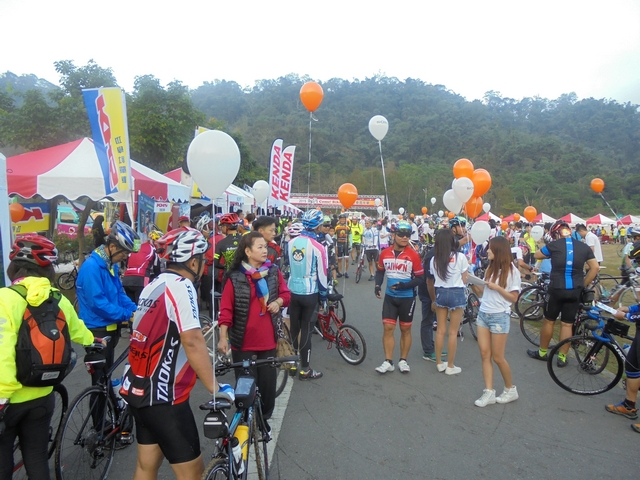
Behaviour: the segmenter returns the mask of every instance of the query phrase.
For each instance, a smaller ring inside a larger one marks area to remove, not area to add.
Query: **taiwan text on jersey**
[[[424,271],[419,254],[409,247],[405,248],[402,252],[395,252],[393,245],[383,250],[380,254],[377,266],[378,270],[385,270],[387,277],[386,295],[401,298],[408,298],[414,296],[414,289],[402,290],[394,290],[390,288],[395,284],[401,282],[409,282],[415,276],[423,275]]]

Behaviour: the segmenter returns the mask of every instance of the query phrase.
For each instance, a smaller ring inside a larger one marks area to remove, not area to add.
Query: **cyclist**
[[[204,254],[209,246],[201,233],[194,229],[183,227],[168,232],[157,241],[158,254],[167,261],[167,269],[143,290],[133,324],[129,356],[130,368],[127,372],[120,392],[129,405],[136,424],[138,456],[134,478],[155,478],[163,459],[167,458],[177,478],[198,478],[205,469],[200,449],[199,434],[188,399],[197,377],[201,380],[209,392],[218,392],[219,386],[214,378],[212,365],[200,325],[195,284],[199,283],[205,264]]]
[[[25,387],[16,379],[16,341],[26,307],[26,300],[8,288],[1,288],[0,293],[0,378],[0,479],[11,479],[13,474],[13,445],[18,436],[27,476],[34,479],[49,479],[48,450],[50,423],[54,408],[53,387]],[[58,258],[58,252],[53,242],[39,235],[29,234],[16,240],[9,255],[11,261],[7,270],[7,274],[13,285],[18,285],[25,289],[30,304],[38,306],[48,299],[52,290],[58,291],[50,285],[55,276],[53,264]],[[58,305],[66,320],[71,341],[89,346],[94,340],[94,336],[79,318],[68,299],[62,295]]]
[[[356,216],[353,216],[350,221],[351,241],[352,248],[351,251],[351,255],[352,265],[356,263],[360,256],[361,251],[362,235],[364,230],[362,225]]]
[[[466,219],[463,217],[455,217],[449,220],[449,228],[453,231],[458,246],[458,250],[467,256],[467,260],[468,259],[471,248],[470,236],[468,234],[466,230]]]
[[[640,230],[630,228],[628,232],[628,237],[632,239],[633,243],[627,243],[624,247],[622,253],[622,264],[620,268],[622,275],[623,279],[621,283],[624,285],[630,285],[630,280],[629,275],[634,271],[635,267],[635,260],[630,257],[629,254],[633,247],[636,242],[640,241]]]
[[[162,232],[158,230],[153,230],[148,233],[149,241],[141,244],[139,251],[131,254],[129,257],[122,281],[123,286],[127,294],[132,301],[137,304],[142,289],[154,278],[160,274],[160,262],[155,250],[154,242],[162,236]]]
[[[335,228],[337,249],[338,266],[337,277],[342,277],[349,278],[348,273],[349,261],[348,263],[349,251],[349,239],[351,231],[350,227],[347,224],[347,214],[343,213],[339,217],[338,223]]]
[[[118,264],[128,258],[130,254],[139,251],[140,245],[137,233],[129,226],[123,222],[118,220],[113,225],[106,244],[95,249],[85,261],[79,271],[76,284],[76,292],[79,308],[79,316],[96,337],[110,337],[103,352],[106,358],[105,369],[109,369],[112,365],[114,360],[114,352],[119,340],[121,323],[129,321],[138,306],[125,293],[119,275]],[[97,371],[92,374],[92,381],[94,385],[102,375],[102,371]]]
[[[291,292],[289,311],[292,338],[294,348],[300,351],[301,368],[298,373],[300,380],[316,379],[322,377],[322,373],[309,368],[311,346],[310,327],[317,304],[326,302],[327,286],[327,271],[328,263],[326,249],[315,240],[323,222],[323,214],[317,210],[309,210],[302,215],[302,222],[304,229],[300,235],[291,239],[288,245],[290,272],[288,286]],[[298,333],[301,337],[298,343]]]
[[[179,228],[182,227],[189,227],[190,225],[190,220],[189,216],[185,215],[179,217],[178,222]]]
[[[196,224],[196,229],[200,231],[208,242],[209,246],[205,256],[205,268],[201,278],[200,295],[201,305],[208,309],[209,313],[213,315],[212,295],[213,285],[213,252],[212,245],[215,240],[214,229],[214,223],[207,213],[203,213]]]
[[[366,257],[368,262],[369,270],[370,274],[369,281],[374,281],[375,278],[374,273],[374,266],[378,260],[380,245],[380,238],[378,229],[373,226],[371,219],[367,218],[365,221],[365,229],[362,235],[362,239]]]
[[[219,222],[223,232],[226,236],[216,244],[216,249],[214,255],[214,264],[215,268],[226,272],[233,259],[236,250],[242,235],[238,231],[239,222],[238,215],[234,213],[229,213],[222,216]],[[224,287],[224,276],[221,279],[221,286]]]
[[[335,251],[335,243],[331,231],[332,228],[331,219],[327,214],[323,218],[323,222],[320,230],[321,234],[319,242],[326,248],[328,263],[328,271],[335,285],[337,263]]]
[[[415,287],[425,282],[424,272],[419,255],[409,246],[409,238],[412,232],[411,225],[406,221],[401,221],[397,224],[393,240],[393,245],[381,252],[377,264],[374,293],[377,298],[381,298],[381,287],[386,271],[387,277],[387,283],[382,311],[383,335],[383,346],[385,354],[385,359],[381,365],[375,369],[379,373],[383,374],[394,370],[393,359],[393,353],[395,345],[394,334],[396,324],[399,320],[401,333],[400,342],[400,356],[398,367],[401,373],[410,373],[410,367],[407,358],[412,342],[411,329],[415,304]]]
[[[560,314],[562,325],[559,342],[572,335],[572,326],[579,308],[580,298],[583,288],[591,283],[599,271],[599,265],[590,247],[580,241],[572,239],[570,226],[562,221],[556,221],[548,232],[553,240],[535,253],[535,259],[551,258],[551,264],[550,283],[544,309],[545,316],[540,336],[540,350],[527,350],[527,354],[532,358],[547,361],[547,353],[556,320]],[[558,354],[557,364],[560,368],[566,366],[566,352],[569,347],[567,343],[567,350]],[[585,263],[589,268],[586,276],[584,272]]]
[[[589,246],[594,253],[596,259],[600,264],[603,260],[603,256],[600,241],[597,235],[591,231],[588,231],[587,227],[583,224],[577,224],[576,227],[576,232],[583,238],[585,243]]]

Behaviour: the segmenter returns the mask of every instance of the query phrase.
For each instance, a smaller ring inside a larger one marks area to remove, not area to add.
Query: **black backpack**
[[[32,387],[40,387],[51,386],[61,383],[70,370],[73,353],[66,317],[59,307],[61,296],[60,292],[51,291],[49,298],[37,307],[28,303],[23,316],[23,320],[18,332],[16,346],[16,378],[22,385]],[[8,287],[26,300],[26,288],[20,285]]]

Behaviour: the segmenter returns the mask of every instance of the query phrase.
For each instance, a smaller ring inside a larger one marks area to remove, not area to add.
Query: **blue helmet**
[[[398,232],[407,232],[411,233],[412,232],[412,228],[411,224],[407,221],[402,220],[397,223],[395,231]]]
[[[324,216],[321,211],[315,210],[307,210],[303,215],[301,220],[304,227],[309,230],[313,230],[319,226],[323,223]]]
[[[140,248],[140,240],[138,235],[132,228],[118,219],[112,227],[108,239],[111,243],[115,243],[128,252],[138,252]]]

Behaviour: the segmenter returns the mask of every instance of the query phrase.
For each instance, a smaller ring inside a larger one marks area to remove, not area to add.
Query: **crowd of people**
[[[374,370],[382,375],[395,371],[395,329],[400,329],[398,370],[405,375],[412,370],[407,360],[412,344],[411,330],[417,297],[421,300],[420,341],[424,359],[435,363],[437,372],[457,376],[463,369],[455,364],[458,332],[470,289],[481,299],[476,325],[485,388],[474,404],[480,407],[519,399],[505,355],[512,304],[517,301],[522,279],[536,269],[551,276],[539,349],[526,351],[532,359],[545,360],[556,319],[562,322],[561,339],[568,338],[584,290],[597,275],[602,257],[600,241],[604,233],[578,224],[574,230],[564,222],[544,225],[544,235],[536,239],[530,224],[515,222],[507,228],[490,221],[490,238],[476,246],[464,218],[413,217],[376,219],[346,214],[330,215],[311,209],[296,219],[231,213],[180,218],[180,227],[165,234],[153,228],[143,244],[132,228],[117,219],[108,230],[94,233],[95,249],[80,268],[77,282],[78,314],[63,296],[60,301],[72,340],[85,346],[97,342],[104,344],[105,370],[111,367],[123,324],[130,325],[129,363],[120,390],[132,417],[117,440],[122,447],[132,443],[134,422],[138,456],[134,479],[156,478],[161,462],[167,458],[177,478],[198,478],[204,468],[198,431],[188,400],[197,378],[213,395],[232,400],[233,388],[217,383],[199,319],[200,308],[218,313],[220,340],[216,349],[236,360],[274,357],[283,312],[288,315],[293,345],[300,358],[297,374],[302,381],[321,379],[323,373],[311,367],[311,336],[318,309],[326,308],[327,296],[339,282],[349,280],[349,267],[364,262],[375,297],[381,299],[383,360]],[[18,382],[13,352],[26,305],[39,305],[57,291],[52,285],[57,249],[52,242],[38,235],[21,236],[13,246],[8,273],[14,287],[25,289],[24,297],[5,289],[0,290],[0,362],[0,478],[10,478],[13,466],[12,446],[18,436],[29,477],[48,479],[47,438],[26,432],[43,432],[53,412],[51,387],[27,387]],[[637,419],[636,399],[640,380],[640,350],[636,336],[626,361],[627,397],[619,405],[607,405],[607,411]],[[266,434],[270,434],[269,420],[275,406],[276,372],[266,367],[254,372],[262,399]],[[629,237],[635,242],[625,249],[623,263],[629,268],[640,255],[640,233],[630,229],[616,238]],[[495,395],[494,364],[498,367],[504,383],[503,393]],[[615,316],[634,320],[640,307],[620,309]],[[566,352],[560,353],[557,366],[567,365]],[[476,274],[485,278],[480,282],[469,282]],[[119,272],[121,263],[127,263],[123,276]],[[91,375],[95,384],[101,372]]]

